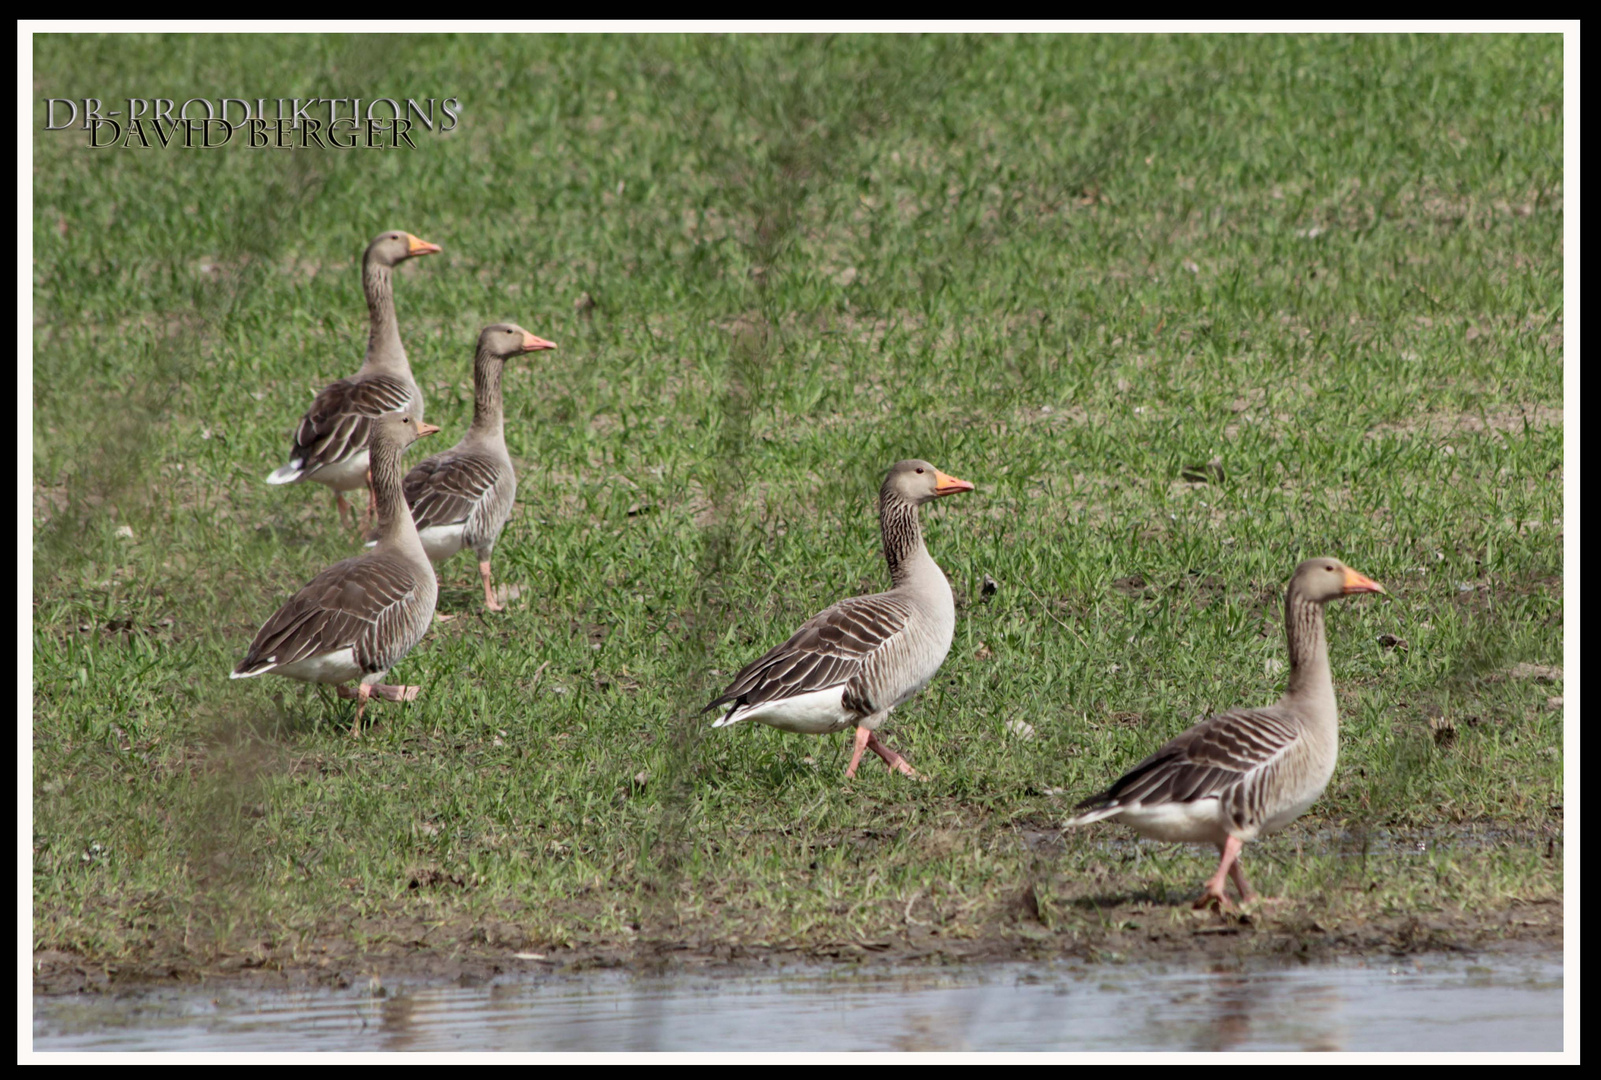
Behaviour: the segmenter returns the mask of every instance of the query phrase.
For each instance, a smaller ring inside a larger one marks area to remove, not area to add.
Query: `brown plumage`
[[[230,677],[245,678],[269,672],[309,682],[337,684],[361,680],[355,692],[340,688],[342,695],[356,697],[359,703],[351,734],[358,735],[367,698],[374,693],[391,700],[412,700],[418,688],[382,686],[381,678],[421,640],[431,622],[437,598],[437,582],[401,493],[401,454],[412,441],[439,430],[404,413],[389,413],[372,421],[368,447],[373,466],[380,530],[374,551],[342,561],[320,573],[269,618]]]
[[[342,519],[346,508],[343,493],[368,484],[368,442],[371,419],[389,412],[407,410],[421,422],[424,404],[400,338],[393,300],[392,269],[407,258],[439,252],[439,246],[395,230],[378,236],[363,255],[363,284],[369,311],[369,340],[363,365],[355,376],[330,383],[319,393],[296,427],[288,462],[267,477],[268,484],[289,484],[307,479],[331,487]],[[369,500],[369,516],[375,506]]]
[[[513,511],[517,479],[504,440],[502,373],[508,357],[557,347],[514,324],[497,324],[485,328],[479,336],[474,365],[475,397],[474,421],[462,440],[455,446],[418,464],[404,478],[404,492],[429,559],[442,562],[466,547],[478,556],[487,609],[503,610],[493,593],[490,564],[494,544]]]
[[[729,707],[714,728],[753,719],[787,731],[824,734],[856,726],[854,753],[845,776],[853,778],[864,749],[872,749],[891,768],[915,777],[915,771],[899,754],[883,745],[874,734],[893,708],[921,690],[934,676],[948,652],[955,626],[955,606],[946,576],[929,555],[922,539],[917,507],[937,497],[973,490],[973,484],[945,475],[926,461],[908,460],[892,466],[880,491],[880,520],[885,556],[894,586],[887,592],[843,600],[805,622],[794,635],[741,670],[725,690],[701,711]]]
[[[1280,829],[1304,812],[1323,793],[1337,761],[1338,717],[1324,631],[1323,604],[1348,594],[1385,591],[1380,585],[1333,558],[1304,560],[1296,569],[1287,589],[1285,619],[1291,669],[1287,691],[1276,704],[1261,708],[1241,708],[1210,716],[1172,739],[1100,793],[1079,803],[1068,827],[1109,819],[1123,822],[1145,836],[1161,840],[1213,843],[1222,857],[1197,906],[1213,903],[1227,906],[1223,882],[1231,876],[1243,900],[1253,899],[1238,858],[1243,843]]]

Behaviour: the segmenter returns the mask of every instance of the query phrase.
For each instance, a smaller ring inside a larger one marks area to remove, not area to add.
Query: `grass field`
[[[677,955],[1102,955],[1146,948],[1420,948],[1562,932],[1563,104],[1559,37],[201,38],[35,38],[35,97],[458,96],[463,123],[409,151],[89,150],[80,131],[34,135],[33,897],[37,970],[55,984],[248,967],[347,974],[366,964],[505,963],[515,949],[585,964]],[[401,330],[439,435],[412,458],[454,443],[471,414],[471,345],[483,324],[512,319],[561,346],[507,371],[507,440],[520,468],[519,507],[496,552],[497,578],[521,589],[504,616],[486,616],[466,558],[441,567],[441,609],[466,615],[436,628],[390,677],[426,688],[416,704],[375,706],[366,738],[346,738],[351,707],[286,680],[227,680],[259,624],[313,573],[356,550],[322,488],[265,486],[314,390],[359,366],[365,333],[358,253],[387,227],[444,245],[396,274]],[[1283,689],[1282,588],[1298,559],[1342,557],[1391,592],[1329,610],[1343,758],[1326,795],[1292,829],[1246,852],[1255,885],[1289,903],[1243,922],[1188,912],[1214,854],[1131,841],[1117,826],[1059,835],[1069,807],[1209,709],[1269,702]],[[836,598],[885,586],[872,498],[888,464],[924,456],[978,489],[926,509],[925,534],[959,599],[955,643],[937,681],[892,717],[887,736],[931,781],[912,784],[870,761],[845,784],[846,743],[745,726],[713,733],[694,713],[738,668]]]

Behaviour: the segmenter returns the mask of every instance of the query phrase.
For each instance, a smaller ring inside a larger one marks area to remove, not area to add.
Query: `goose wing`
[[[725,705],[750,706],[847,684],[843,703],[846,708],[866,715],[876,711],[853,680],[868,659],[904,630],[912,612],[906,599],[887,593],[845,599],[803,623],[794,635],[741,670],[719,697],[708,704],[702,713]]]
[[[284,604],[263,626],[233,674],[242,677],[350,647],[363,671],[383,671],[397,663],[425,632],[432,613],[431,590],[411,565],[400,560],[371,555],[345,560],[322,572]]]
[[[321,391],[297,426],[290,454],[290,465],[306,475],[328,465],[348,460],[366,449],[371,418],[408,408],[414,396],[412,387],[404,380],[394,376],[380,374],[334,381]]]
[[[1236,709],[1214,715],[1180,734],[1128,771],[1108,789],[1082,802],[1075,808],[1086,813],[1079,816],[1092,820],[1124,809],[1218,798],[1239,825],[1261,816],[1263,792],[1274,770],[1299,737],[1299,727],[1275,708]]]
[[[404,494],[418,529],[467,522],[471,514],[488,498],[502,478],[502,467],[490,455],[455,448],[423,461],[408,472],[403,481]]]

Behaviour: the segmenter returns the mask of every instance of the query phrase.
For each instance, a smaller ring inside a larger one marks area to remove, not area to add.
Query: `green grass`
[[[1294,828],[1247,853],[1256,883],[1327,925],[1426,911],[1484,914],[1561,896],[1562,685],[1513,675],[1562,660],[1562,75],[1559,37],[109,38],[35,38],[35,97],[301,94],[459,96],[463,125],[408,152],[90,151],[79,132],[34,136],[34,944],[107,964],[197,966],[248,951],[299,964],[324,947],[461,949],[673,941],[806,948],[934,935],[965,941],[1019,934],[1018,898],[1062,942],[1105,931],[1117,907],[1185,903],[1211,868],[1205,851],[1125,844],[1110,826],[1043,843],[1070,807],[1208,709],[1270,701],[1282,687],[1281,589],[1299,558],[1332,553],[1386,584],[1392,597],[1333,605],[1328,620],[1342,716],[1342,761],[1328,792]],[[401,329],[440,436],[413,456],[449,446],[471,415],[471,345],[483,324],[512,319],[561,346],[507,372],[508,445],[521,467],[518,509],[496,552],[497,579],[523,588],[505,616],[485,618],[465,559],[442,567],[442,609],[469,614],[434,630],[391,676],[426,688],[413,706],[373,706],[378,725],[353,745],[349,709],[291,681],[226,679],[262,620],[316,571],[356,550],[322,488],[265,486],[312,391],[358,366],[366,328],[356,258],[383,228],[405,228],[446,249],[397,273]],[[958,593],[957,637],[940,676],[887,729],[930,784],[871,768],[845,786],[846,736],[817,740],[750,726],[712,733],[694,713],[736,669],[828,602],[884,584],[872,498],[889,463],[922,456],[979,487],[924,513],[929,546]],[[1183,474],[1216,458],[1222,478],[1193,484]]]

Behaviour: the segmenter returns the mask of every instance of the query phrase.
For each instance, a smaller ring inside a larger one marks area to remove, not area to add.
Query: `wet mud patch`
[[[734,924],[653,925],[619,938],[550,943],[523,929],[533,920],[511,917],[439,922],[408,917],[364,919],[354,935],[334,927],[298,942],[201,957],[172,942],[141,957],[100,962],[63,950],[38,950],[32,959],[36,994],[100,993],[141,986],[202,983],[239,984],[257,988],[348,987],[377,978],[471,986],[505,976],[617,969],[646,973],[671,970],[758,967],[802,961],[853,964],[946,964],[1071,959],[1087,962],[1157,961],[1196,965],[1261,958],[1321,961],[1378,954],[1398,956],[1560,946],[1563,938],[1561,901],[1513,902],[1488,911],[1364,912],[1347,903],[1280,901],[1229,912],[1191,910],[1188,896],[1109,875],[1081,894],[1067,899],[1035,884],[1012,890],[989,910],[983,926],[940,927],[913,902],[897,930],[852,937],[753,938]]]

